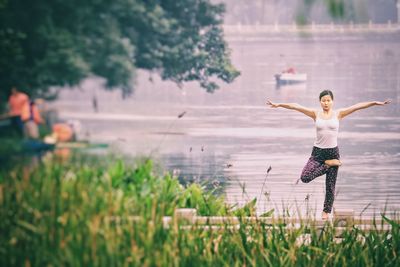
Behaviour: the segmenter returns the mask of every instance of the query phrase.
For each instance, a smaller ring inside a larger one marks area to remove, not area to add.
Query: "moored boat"
[[[289,84],[306,82],[307,80],[307,74],[305,73],[283,73],[279,74],[275,74],[275,78],[277,83],[280,84]]]

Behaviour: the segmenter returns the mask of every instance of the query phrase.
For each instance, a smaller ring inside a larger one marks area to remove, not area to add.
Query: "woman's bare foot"
[[[323,212],[322,213],[322,220],[328,220],[329,218],[329,213]]]
[[[341,166],[342,164],[340,160],[336,159],[330,159],[332,160],[327,160],[326,159],[325,164],[330,167],[337,166]]]

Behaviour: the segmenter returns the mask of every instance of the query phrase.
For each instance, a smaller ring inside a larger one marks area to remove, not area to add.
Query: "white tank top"
[[[339,126],[339,119],[337,118],[337,114],[335,110],[332,115],[331,119],[323,119],[319,117],[319,111],[317,114],[315,122],[316,130],[316,139],[313,145],[319,148],[333,148],[337,146],[337,141]]]

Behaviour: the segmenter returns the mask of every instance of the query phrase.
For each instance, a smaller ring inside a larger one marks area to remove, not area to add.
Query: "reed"
[[[40,165],[29,172],[29,179],[25,179],[23,167],[0,172],[0,266],[7,266],[399,266],[400,239],[399,224],[385,217],[392,229],[385,232],[364,232],[354,228],[347,228],[337,240],[334,228],[328,225],[322,230],[304,225],[296,229],[278,225],[273,229],[261,222],[249,224],[243,219],[237,228],[226,225],[214,229],[193,225],[183,229],[174,216],[175,208],[197,208],[199,215],[244,215],[244,211],[238,212],[225,205],[222,197],[215,196],[197,184],[182,186],[176,177],[156,171],[150,159],[134,165],[120,160],[111,160],[62,164],[51,161]],[[168,228],[163,226],[163,216],[172,216],[172,221]],[[132,220],[132,216],[137,216],[138,220]]]

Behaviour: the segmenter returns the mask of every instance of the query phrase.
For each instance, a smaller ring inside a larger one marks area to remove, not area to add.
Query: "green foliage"
[[[50,86],[75,85],[92,74],[106,78],[108,88],[121,88],[125,94],[132,90],[136,67],[159,73],[162,78],[181,83],[187,81],[199,81],[201,86],[211,91],[217,88],[216,84],[208,79],[214,77],[230,83],[239,73],[232,65],[229,58],[229,51],[220,28],[224,6],[220,4],[211,4],[210,0],[160,1],[126,0],[107,1],[103,0],[75,1],[30,1],[18,0],[8,1],[2,0],[0,4],[0,75],[1,101],[5,102],[6,90],[14,85],[34,95],[46,95]]]
[[[9,137],[11,138],[1,138],[2,145],[0,147],[0,158],[10,157],[10,155],[16,154],[21,152],[22,151],[21,142],[20,138],[15,138]]]
[[[33,169],[0,171],[0,266],[192,266],[275,266],[400,266],[399,224],[394,220],[384,217],[392,226],[391,230],[381,232],[373,231],[361,231],[355,228],[344,229],[340,244],[334,241],[335,229],[328,225],[321,231],[315,228],[303,226],[297,229],[285,229],[283,225],[266,225],[261,222],[255,222],[250,225],[242,221],[237,229],[223,224],[219,230],[191,227],[184,231],[175,220],[167,229],[163,224],[162,217],[171,213],[175,207],[199,207],[200,213],[218,215],[206,207],[216,203],[210,199],[203,205],[208,197],[197,184],[185,188],[178,183],[177,179],[167,174],[161,176],[156,174],[152,162],[148,160],[132,166],[126,162],[99,159],[92,163],[78,161],[64,166],[51,161]],[[306,234],[310,237],[310,242],[301,242]],[[140,215],[133,219],[130,215]]]
[[[203,188],[198,184],[190,184],[185,191],[179,201],[178,207],[187,208],[193,208],[197,209],[199,214],[206,216],[219,215],[224,215],[229,214],[229,210],[230,211],[224,202],[224,199],[221,197],[217,197],[211,192],[206,192],[204,188]]]
[[[271,217],[274,213],[275,209],[272,209],[260,215],[260,217]]]
[[[326,4],[330,15],[334,18],[337,19],[344,18],[345,14],[345,4],[344,0],[326,0]]]
[[[346,2],[343,0],[323,0],[325,6],[327,11],[331,18],[335,20],[342,21],[351,20],[350,14],[353,10],[353,1]],[[303,6],[301,6],[297,12],[296,21],[298,25],[305,25],[310,23],[309,18],[311,12],[313,8],[313,6],[322,1],[312,0],[303,0]]]
[[[242,216],[240,217],[247,216],[255,216],[256,214],[256,208],[257,198],[254,198],[254,199],[245,204],[244,206],[240,208],[235,210],[234,213],[235,216]]]

